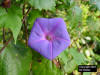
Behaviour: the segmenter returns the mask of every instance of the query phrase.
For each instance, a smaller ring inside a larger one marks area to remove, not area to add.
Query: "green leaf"
[[[65,72],[70,73],[78,66],[76,65],[82,65],[84,63],[85,65],[86,60],[85,55],[84,57],[83,53],[79,53],[75,48],[72,48],[68,49],[61,53],[58,57],[60,60],[60,64],[61,62],[62,68],[63,68]]]
[[[29,14],[28,19],[28,23],[30,24],[29,28],[31,29],[35,20],[37,19],[35,18],[41,17],[41,15],[40,11],[36,10],[32,10]]]
[[[0,58],[0,75],[4,75],[2,73],[2,65],[1,56]]]
[[[21,20],[22,18],[22,13],[20,8],[13,6],[7,10],[7,13],[5,9],[1,8],[0,7],[0,11],[3,11],[1,12],[0,13],[0,27],[5,26],[6,28],[10,28],[13,34],[15,42],[16,42],[17,38],[21,28],[22,24]]]
[[[62,68],[63,68],[65,72],[70,73],[75,69],[77,64],[76,65],[76,61],[72,59],[68,51],[68,49],[63,52],[58,56],[60,60],[61,65],[62,63]]]
[[[51,63],[53,62],[49,60],[44,58],[45,57],[41,57],[41,55],[34,51],[33,52],[33,63],[32,67],[33,75],[64,75],[63,72],[63,71],[56,67],[54,63]]]
[[[7,14],[6,13],[5,9],[4,9],[0,7],[0,16],[5,15],[3,14]]]
[[[96,54],[95,54],[94,58],[98,61],[100,61],[100,55]]]
[[[88,29],[92,31],[99,31],[100,29],[100,22],[97,18],[96,20],[92,17],[94,16],[89,16],[87,19]]]
[[[79,53],[75,48],[71,48],[69,51],[70,55],[71,54],[77,65],[81,65],[86,62],[86,59],[83,53]]]
[[[69,62],[68,61],[72,58],[68,57],[69,53],[68,55],[68,50],[66,50],[63,52],[58,56],[63,63]]]
[[[90,0],[90,4],[92,5],[96,5],[96,6],[100,11],[100,0]]]
[[[55,5],[55,0],[30,0],[29,3],[36,8],[40,10],[44,9],[47,10],[51,10]]]
[[[91,72],[83,72],[83,75],[91,75]]]
[[[29,75],[30,73],[30,64],[32,61],[32,55],[29,48],[26,48],[25,45],[21,44],[23,43],[18,43],[15,45],[12,43],[8,45],[3,51],[0,56],[0,75]]]
[[[65,71],[68,73],[74,72],[73,71],[76,67],[77,66],[75,60],[70,60],[72,61],[67,62],[64,67]]]
[[[6,18],[5,18],[7,13],[5,9],[0,7],[0,27],[2,27],[4,22]]]
[[[68,10],[68,13],[67,18],[70,24],[71,28],[76,29],[80,28],[78,27],[82,22],[82,11],[80,7],[75,5],[76,6],[74,6]]]

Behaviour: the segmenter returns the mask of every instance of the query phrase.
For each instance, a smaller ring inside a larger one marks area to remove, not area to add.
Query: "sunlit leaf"
[[[29,3],[36,8],[40,10],[44,9],[48,10],[49,8],[49,10],[53,8],[56,4],[55,5],[55,0],[30,0]]]
[[[83,72],[83,75],[91,75],[91,72]]]
[[[95,5],[96,5],[96,6],[100,11],[100,0],[90,0],[90,4]]]
[[[65,72],[70,73],[75,69],[77,65],[75,60],[71,58],[71,56],[68,51],[68,49],[63,52],[58,56],[60,60],[61,66]],[[69,67],[70,67],[70,68],[69,69]]]
[[[73,57],[73,58],[75,61],[77,65],[83,65],[81,64],[86,62],[86,59],[83,53],[79,53],[75,48],[71,48],[69,52]]]

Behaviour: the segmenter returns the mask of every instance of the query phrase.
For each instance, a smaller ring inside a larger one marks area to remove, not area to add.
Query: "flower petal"
[[[42,41],[35,42],[31,42],[29,45],[31,48],[38,52],[46,58],[50,60],[51,60],[51,53],[50,55],[51,51],[50,48],[51,50],[50,42],[47,40],[40,40]]]
[[[30,34],[29,38],[28,43],[33,42],[35,42],[37,40],[45,40],[43,31],[42,30],[37,22],[35,22]]]
[[[71,41],[70,40],[70,39],[69,35],[67,31],[66,25],[63,19],[60,19],[60,22],[57,27],[53,33],[54,36],[57,37],[67,40]]]
[[[52,46],[53,50],[52,48],[53,52],[53,58],[51,59],[53,59],[57,56],[63,51],[70,45],[70,41],[64,40],[55,39],[52,43]]]
[[[49,23],[52,28],[50,29],[50,33],[54,33],[52,32],[56,31],[57,28],[62,20],[62,18],[51,18],[50,20],[49,18]]]
[[[59,18],[53,18],[49,19],[45,18],[38,18],[37,21],[40,26],[45,33],[49,33],[51,31],[56,28],[56,27],[59,23]]]

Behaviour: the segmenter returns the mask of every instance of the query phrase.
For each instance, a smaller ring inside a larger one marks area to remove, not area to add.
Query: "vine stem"
[[[2,31],[3,33],[3,43],[4,45],[6,41],[5,36],[5,31],[4,26]]]
[[[28,32],[26,22],[26,18],[28,14],[32,8],[29,8],[27,12],[25,14],[25,3],[23,6],[23,17],[22,21],[24,25],[25,34],[26,46],[28,46]]]
[[[61,68],[61,66],[60,62],[55,59],[53,59],[52,62],[53,63],[55,64],[57,68]]]
[[[26,15],[24,11],[25,11],[25,3],[23,6],[23,17],[22,22],[24,22],[28,14],[31,10],[32,8],[31,7],[27,10]]]
[[[0,50],[0,55],[1,53],[6,47],[13,38],[12,36],[4,45]]]
[[[25,28],[25,32],[27,40],[28,40],[28,36],[27,27],[25,24],[25,20],[28,14],[32,8],[29,8],[27,12],[26,13],[25,15],[25,5],[22,7],[24,7],[23,10],[23,18],[22,22],[23,22]],[[13,38],[12,36],[6,43],[5,37],[5,30],[3,26],[3,43],[5,43],[4,45],[0,50],[0,55],[1,53],[6,47]],[[26,46],[28,43],[27,42],[29,41],[26,41]]]

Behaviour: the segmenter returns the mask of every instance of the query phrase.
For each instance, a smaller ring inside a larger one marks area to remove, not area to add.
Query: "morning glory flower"
[[[31,48],[38,52],[46,58],[50,60],[54,59],[56,57],[70,45],[70,38],[66,28],[66,25],[63,19],[61,18],[49,18],[51,19],[45,18],[37,18],[36,21],[35,21],[33,26],[29,37],[28,44]]]

